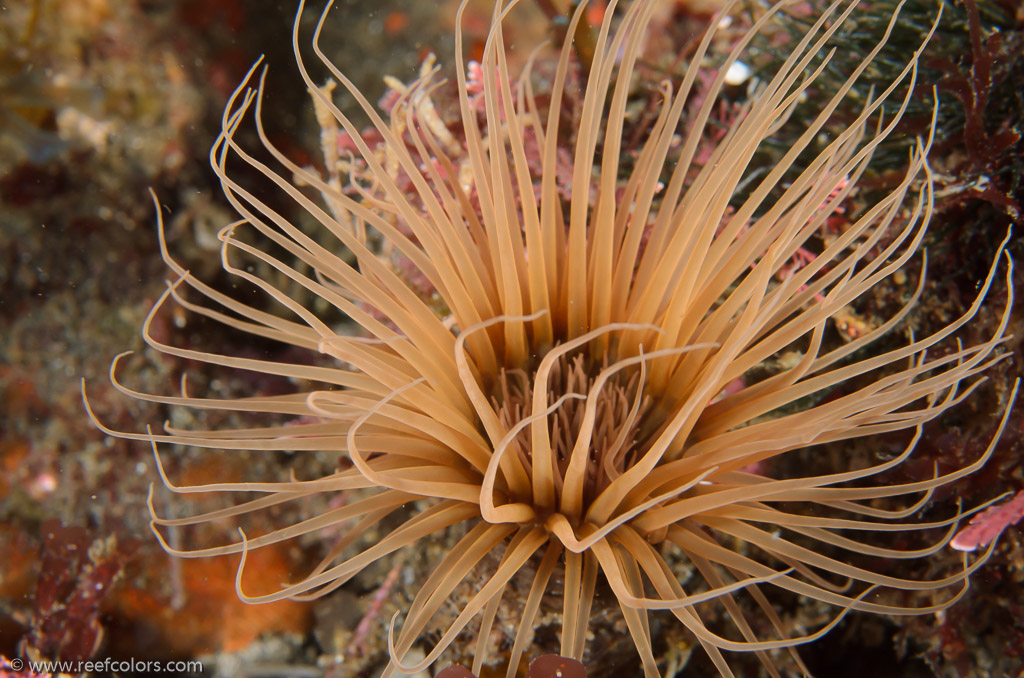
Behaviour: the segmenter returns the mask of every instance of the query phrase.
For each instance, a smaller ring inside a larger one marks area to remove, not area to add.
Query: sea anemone
[[[228,104],[210,159],[240,220],[221,230],[223,269],[272,300],[277,311],[229,295],[193,277],[170,256],[160,225],[161,253],[175,276],[142,329],[149,347],[181,359],[293,380],[296,393],[224,399],[146,394],[111,381],[131,397],[176,407],[265,416],[266,426],[239,429],[112,433],[159,446],[339,454],[340,471],[304,481],[284,470],[278,482],[226,482],[177,487],[159,467],[171,492],[257,497],[189,518],[152,517],[154,531],[168,552],[185,558],[241,553],[237,592],[247,603],[313,598],[334,591],[372,564],[437,534],[458,539],[422,583],[399,625],[392,619],[388,675],[425,669],[478,617],[474,673],[489,661],[487,643],[498,607],[519,572],[532,576],[506,660],[514,676],[554,578],[562,581],[560,655],[586,660],[588,623],[597,590],[613,593],[648,676],[658,675],[649,615],[670,614],[698,640],[723,675],[732,675],[722,650],[755,652],[775,676],[767,651],[820,639],[852,610],[895,615],[934,613],[956,602],[990,551],[935,579],[920,582],[873,570],[868,563],[929,556],[946,547],[961,514],[925,522],[911,519],[936,490],[982,467],[995,445],[966,467],[893,484],[890,472],[912,456],[923,425],[969,397],[1001,354],[1012,298],[988,341],[965,347],[953,339],[981,308],[1003,258],[1002,247],[967,312],[931,335],[891,342],[923,293],[923,274],[893,316],[842,344],[831,335],[830,319],[888,280],[916,256],[933,208],[932,178],[926,159],[931,139],[917,139],[894,189],[849,214],[841,233],[819,237],[834,208],[852,195],[878,144],[896,129],[914,89],[918,48],[897,77],[838,131],[831,115],[874,58],[898,20],[893,15],[885,35],[774,165],[752,178],[747,170],[755,151],[780,128],[830,60],[816,58],[858,3],[839,1],[816,20],[769,82],[761,82],[703,163],[693,162],[729,67],[784,6],[765,9],[706,85],[699,109],[687,111],[715,30],[705,34],[680,82],[659,83],[657,116],[637,147],[624,148],[622,130],[653,1],[638,0],[619,13],[612,0],[600,26],[585,79],[567,40],[550,68],[545,98],[535,92],[538,52],[513,82],[503,41],[502,22],[514,3],[497,4],[475,83],[467,82],[461,33],[455,35],[460,124],[444,124],[426,102],[440,87],[431,70],[395,95],[384,118],[319,48],[325,8],[312,43],[315,53],[370,120],[374,134],[362,133],[302,65],[298,18],[292,36],[300,73],[316,99],[321,124],[344,135],[354,153],[332,159],[333,180],[296,163],[271,143],[260,122],[264,79],[255,65]],[[169,346],[151,333],[154,318],[171,302],[234,330],[316,354],[304,362],[276,361]],[[349,502],[294,524],[218,546],[179,550],[165,540],[166,529],[245,517],[328,493],[345,493]],[[271,592],[253,593],[244,585],[248,552],[342,525],[345,534],[308,574]],[[889,459],[854,457],[846,468],[814,474],[822,445],[901,430],[913,431],[903,451]],[[315,238],[228,171],[229,160],[257,171],[321,227]],[[832,619],[811,633],[787,626],[768,598],[781,591],[832,606]],[[937,531],[945,536],[901,548],[879,545],[879,533]],[[234,137],[252,108],[265,154],[251,155]],[[463,581],[473,582],[454,619],[437,631],[430,625]],[[565,120],[568,81],[584,77],[573,126]],[[436,641],[419,662],[408,653],[426,632]],[[902,92],[897,115],[885,118],[880,107],[895,92]],[[683,587],[674,568],[682,562],[696,573]],[[580,2],[567,29],[573,36],[585,9]],[[726,612],[732,627],[704,623]],[[805,152],[829,130],[823,151]],[[792,267],[797,251],[814,253]],[[210,302],[197,305],[185,287]],[[558,181],[567,162],[572,181]]]

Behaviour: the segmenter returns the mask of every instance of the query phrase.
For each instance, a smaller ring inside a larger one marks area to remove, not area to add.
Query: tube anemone
[[[733,675],[722,651],[754,652],[775,676],[769,651],[819,639],[853,610],[896,615],[935,613],[957,601],[989,552],[934,580],[909,580],[871,569],[881,559],[924,558],[945,548],[961,515],[926,522],[912,518],[935,491],[982,467],[996,441],[972,464],[922,480],[892,484],[890,472],[912,456],[924,424],[971,396],[988,368],[1001,359],[1012,298],[989,340],[947,348],[981,308],[1002,262],[1009,282],[1013,263],[999,252],[968,311],[937,332],[869,352],[910,314],[924,289],[923,276],[898,313],[843,345],[825,336],[831,319],[908,264],[917,253],[934,206],[927,139],[917,140],[896,188],[859,210],[838,236],[815,245],[831,209],[852,194],[876,147],[895,130],[914,88],[919,47],[898,77],[810,159],[805,156],[898,20],[775,165],[753,179],[747,170],[758,148],[778,130],[830,59],[816,59],[839,26],[858,11],[857,1],[835,3],[816,20],[769,82],[763,82],[702,165],[694,159],[728,69],[784,5],[765,10],[712,78],[701,107],[685,116],[714,32],[705,34],[681,82],[660,82],[658,115],[638,148],[626,148],[622,139],[630,88],[654,2],[638,0],[618,10],[612,0],[597,34],[574,130],[563,118],[567,83],[577,68],[569,40],[558,51],[546,97],[537,97],[531,64],[513,80],[504,50],[502,22],[514,3],[496,5],[476,82],[466,75],[461,32],[456,35],[459,122],[440,122],[429,101],[438,88],[433,69],[399,91],[388,115],[381,115],[319,48],[325,8],[312,41],[316,56],[361,107],[381,142],[373,144],[309,75],[300,55],[299,18],[292,34],[300,72],[314,97],[321,126],[351,139],[353,157],[331,157],[327,176],[297,165],[273,145],[260,122],[264,77],[255,65],[229,101],[210,159],[240,220],[220,232],[224,269],[272,301],[278,312],[238,300],[193,277],[170,254],[160,225],[161,252],[175,277],[143,326],[148,345],[170,356],[312,384],[289,395],[225,398],[137,393],[110,375],[115,386],[133,398],[184,408],[267,414],[265,427],[109,434],[152,443],[165,487],[177,494],[217,492],[254,498],[190,518],[152,517],[153,530],[167,551],[185,558],[241,553],[237,594],[252,603],[328,595],[369,566],[436,534],[457,535],[457,542],[434,567],[389,638],[390,662],[383,675],[419,671],[438,660],[460,633],[476,634],[475,674],[489,661],[486,642],[513,578],[528,571],[530,582],[507,662],[514,676],[553,578],[562,578],[560,654],[586,660],[589,616],[599,587],[613,592],[648,676],[658,676],[649,616],[673,616],[703,646],[723,676]],[[160,466],[161,447],[335,452],[350,462],[326,477],[176,486]],[[302,364],[220,354],[162,344],[149,331],[152,319],[172,303],[240,332],[314,353]],[[345,505],[256,537],[184,551],[170,547],[166,531],[265,512],[319,495],[348,492]],[[306,576],[273,591],[253,593],[243,586],[247,553],[342,525],[345,535]],[[799,475],[800,465],[779,461],[818,451],[822,445],[902,430],[914,433],[900,455],[821,475]],[[253,167],[319,226],[314,238],[228,172],[229,161]],[[793,631],[774,610],[770,598],[789,593],[831,606],[832,619],[814,631]],[[475,584],[419,662],[409,653],[467,579]],[[913,550],[878,546],[877,533],[938,532],[931,545]],[[235,133],[250,116],[266,151],[256,157],[237,142]],[[898,91],[907,91],[894,117],[883,119],[880,106]],[[817,253],[796,271],[787,264],[805,246]],[[684,560],[695,570],[684,587],[671,567]],[[724,612],[733,628],[714,631],[704,620]],[[586,3],[579,3],[566,34],[574,35]],[[797,358],[768,370],[765,362],[785,353]],[[274,275],[256,276],[242,262],[255,262]],[[571,163],[571,184],[559,184],[564,163]],[[877,597],[884,589],[909,595]]]

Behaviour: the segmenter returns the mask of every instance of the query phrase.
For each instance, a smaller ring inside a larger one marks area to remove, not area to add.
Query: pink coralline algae
[[[994,540],[1008,527],[1019,522],[1024,515],[1024,490],[1020,490],[1010,501],[989,508],[972,518],[967,527],[960,531],[949,544],[955,549],[963,551],[974,551],[980,546],[984,546]]]

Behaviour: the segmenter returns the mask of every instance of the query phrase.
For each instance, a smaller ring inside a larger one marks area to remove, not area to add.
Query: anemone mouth
[[[584,426],[590,426],[585,463],[578,473],[582,474],[582,501],[585,510],[610,483],[635,464],[650,443],[650,434],[642,435],[641,430],[650,430],[655,423],[644,418],[652,412],[652,394],[644,392],[644,368],[633,366],[617,371],[604,380],[601,375],[606,374],[612,359],[606,354],[596,358],[583,350],[559,355],[546,376],[546,398],[543,402],[545,411],[562,401],[545,422],[552,450],[550,461],[555,482],[555,501],[559,504],[573,451],[582,436]],[[530,369],[502,369],[491,397],[492,404],[503,426],[509,431],[528,418],[534,407],[537,366]],[[528,473],[532,473],[533,429],[528,425],[511,441],[508,453],[518,459]],[[588,399],[561,398],[568,393],[584,396],[593,392],[593,415],[588,416]],[[512,497],[515,501],[532,501],[533,497]]]

